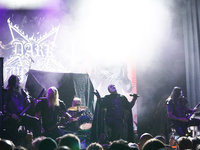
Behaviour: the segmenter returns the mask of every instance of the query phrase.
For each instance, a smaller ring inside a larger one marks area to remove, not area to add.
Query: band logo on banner
[[[33,34],[31,37],[28,37],[24,31],[20,30],[18,25],[13,25],[9,18],[7,21],[10,31],[12,37],[12,41],[8,44],[7,45],[3,45],[1,41],[0,45],[0,49],[6,50],[10,50],[10,57],[6,59],[5,58],[4,67],[4,81],[7,81],[9,76],[12,74],[16,74],[20,75],[22,84],[24,81],[25,83],[26,76],[30,68],[31,69],[36,69],[40,68],[40,70],[45,71],[61,72],[61,71],[65,70],[63,66],[55,59],[54,55],[54,51],[56,51],[55,44],[56,39],[59,28],[59,26],[57,27],[53,27],[51,31],[42,35],[38,38]],[[37,59],[37,63],[33,62]]]

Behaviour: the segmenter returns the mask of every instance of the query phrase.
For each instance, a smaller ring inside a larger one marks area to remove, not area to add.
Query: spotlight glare
[[[86,47],[80,47],[85,51],[93,57],[100,60],[110,59],[110,56],[116,56],[112,58],[113,61],[117,61],[120,59],[125,59],[123,60],[132,59],[132,55],[137,55],[137,59],[144,57],[151,58],[154,54],[155,47],[159,42],[163,33],[167,31],[166,28],[170,23],[168,13],[164,7],[157,1],[153,1],[149,2],[145,0],[138,1],[126,0],[122,2],[117,0],[113,1],[111,0],[107,1],[101,0],[103,1],[84,1],[80,6],[77,19],[76,25],[77,29],[76,28],[77,35],[82,43],[80,45]]]
[[[0,5],[0,7],[8,9],[32,9],[41,8],[52,2],[52,0],[1,0]]]

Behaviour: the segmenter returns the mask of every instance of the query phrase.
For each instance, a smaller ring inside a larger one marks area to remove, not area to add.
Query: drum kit
[[[73,107],[69,107],[67,111],[68,116],[70,116],[70,117],[69,121],[67,121],[63,124],[61,125],[64,130],[69,133],[82,132],[83,130],[85,134],[85,132],[90,132],[91,126],[92,128],[92,123],[93,115],[88,111],[86,111],[88,107],[84,106],[75,106]]]
[[[90,136],[92,125],[93,116],[91,112],[87,111],[88,107],[84,106],[75,106],[73,107],[69,107],[66,112],[65,117],[61,117],[59,123],[59,128],[66,134],[71,133],[76,135],[79,137],[81,146],[82,148],[86,148],[89,145],[90,141]],[[66,119],[66,115],[68,116]]]

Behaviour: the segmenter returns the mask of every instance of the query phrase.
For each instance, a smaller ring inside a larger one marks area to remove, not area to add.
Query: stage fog
[[[179,86],[183,88],[183,92],[186,92],[185,70],[183,37],[181,21],[180,6],[177,1],[171,0],[151,0],[153,1],[141,0],[136,1],[128,0],[123,1],[113,0],[109,1],[91,0],[85,1],[73,0],[61,1],[40,2],[40,4],[32,2],[31,5],[27,3],[13,5],[6,2],[2,2],[0,12],[0,22],[1,26],[0,31],[0,57],[4,57],[4,87],[6,87],[8,78],[11,74],[20,75],[22,84],[25,88],[30,69],[31,70],[59,73],[87,74],[91,82],[94,90],[98,90],[102,97],[108,93],[107,88],[109,84],[115,84],[119,94],[125,95],[130,101],[132,98],[130,94],[136,93],[140,96],[132,110],[133,114],[134,130],[140,134],[148,132],[154,135],[166,133],[167,119],[162,119],[166,115],[164,103],[174,86]],[[60,80],[60,76],[46,79],[46,81],[54,80],[54,86],[60,86],[55,82]],[[96,97],[93,97],[93,107],[95,107]],[[85,95],[79,95],[80,97],[85,98]],[[63,97],[63,100],[68,100]]]

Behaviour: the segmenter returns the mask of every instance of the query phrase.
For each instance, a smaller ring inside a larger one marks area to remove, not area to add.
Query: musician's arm
[[[186,122],[188,122],[188,119],[185,117],[178,117],[172,114],[172,111],[169,111],[168,113],[168,117],[172,120]]]
[[[198,109],[198,107],[195,107],[193,110],[195,113]]]
[[[166,104],[168,105],[166,105],[167,107],[167,111],[169,119],[177,121],[187,122],[189,120],[185,117],[179,117],[174,115],[173,112],[173,105],[174,105],[173,101],[169,100],[168,100]]]
[[[134,106],[138,96],[136,95],[138,94],[134,94],[131,102],[130,103],[130,107],[132,108]]]
[[[64,102],[65,101],[59,100],[61,112],[60,116],[59,114],[61,121],[60,119],[60,124],[63,124],[67,121],[72,121],[73,119],[73,118],[67,111],[66,106]]]
[[[3,108],[3,112],[7,119],[10,118],[12,118],[18,121],[19,119],[18,115],[14,113],[9,112],[6,107],[6,103],[4,103]]]
[[[40,120],[41,117],[42,108],[41,110],[42,107],[42,101],[40,100],[37,104],[35,108],[35,117],[39,118]]]
[[[192,109],[190,109],[188,108],[190,112],[196,112],[198,110],[198,106],[196,106]]]
[[[64,102],[65,101],[59,100],[60,109],[61,113],[61,116],[65,116],[66,114],[66,110],[67,112],[66,106]]]
[[[194,111],[196,110],[192,109],[191,110],[188,106],[184,106],[186,107],[186,111],[189,113],[193,112]]]
[[[14,119],[14,120],[18,121],[19,119],[18,115],[14,113],[10,113],[9,116],[9,117]]]
[[[41,119],[41,112],[36,112],[35,114],[35,118],[36,117],[39,119]],[[42,125],[41,130],[43,134],[45,131]]]

